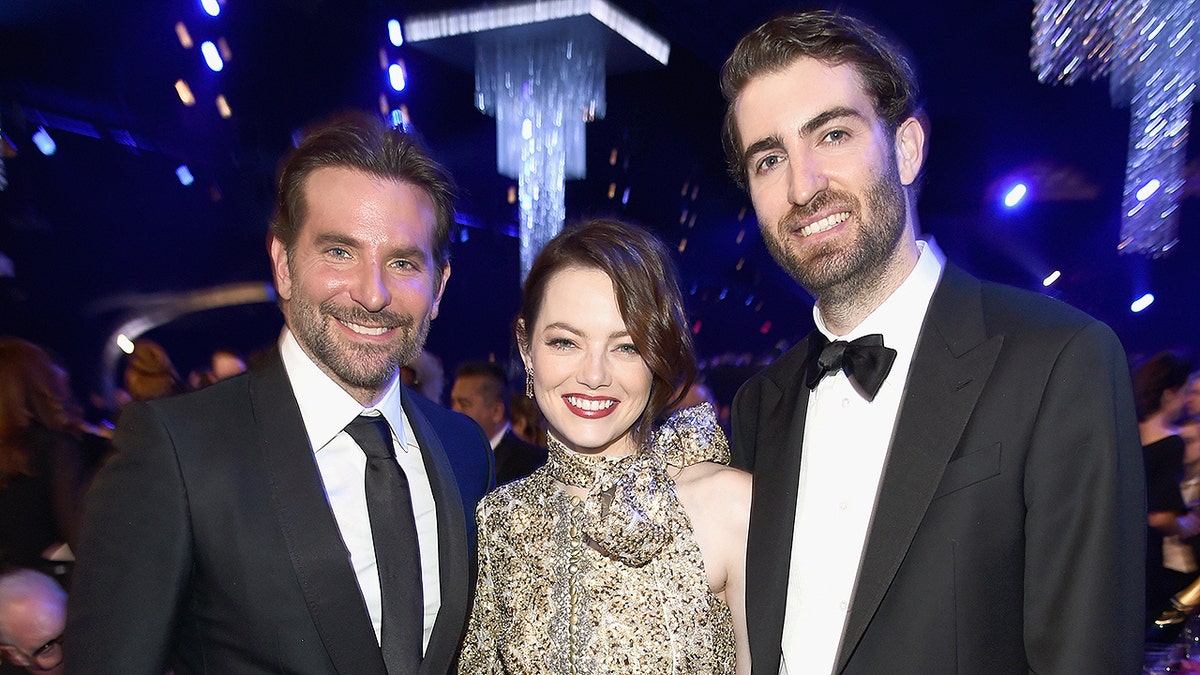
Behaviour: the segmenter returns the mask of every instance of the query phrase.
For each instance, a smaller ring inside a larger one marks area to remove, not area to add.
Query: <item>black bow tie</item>
[[[806,359],[805,384],[813,390],[824,376],[839,369],[845,372],[850,381],[869,401],[873,400],[890,370],[896,356],[896,350],[883,346],[883,336],[879,334],[866,335],[850,342],[839,340],[829,342],[822,333],[814,330],[809,337],[809,347]]]

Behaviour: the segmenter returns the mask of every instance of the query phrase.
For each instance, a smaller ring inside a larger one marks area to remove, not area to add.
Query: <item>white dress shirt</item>
[[[825,327],[817,307],[813,309],[816,326],[827,338],[849,340],[881,332],[885,345],[897,351],[891,370],[873,401],[866,401],[841,370],[824,377],[808,397],[782,642],[781,675],[823,675],[834,671],[882,475],[920,329],[944,265],[944,257],[933,242],[918,241],[920,256],[906,280],[874,311],[845,336],[835,336]]]
[[[437,523],[434,498],[421,451],[407,416],[403,411],[398,377],[393,380],[377,405],[366,409],[321,370],[307,355],[285,327],[279,343],[281,357],[301,413],[310,444],[313,449],[329,503],[350,558],[378,640],[381,634],[382,611],[380,586],[365,493],[366,455],[344,428],[360,414],[383,415],[390,425],[397,461],[408,479],[416,523],[421,564],[424,613],[423,651],[427,648],[440,604],[440,582]]]

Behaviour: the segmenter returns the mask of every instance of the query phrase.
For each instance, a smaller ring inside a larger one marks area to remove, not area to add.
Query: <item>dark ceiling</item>
[[[387,3],[370,0],[227,0],[220,18],[204,16],[197,0],[127,0],[115,4],[75,0],[8,0],[0,5],[0,127],[17,152],[4,159],[8,185],[0,194],[0,254],[12,261],[12,275],[0,275],[0,332],[28,337],[62,353],[85,387],[94,388],[101,346],[125,312],[162,295],[269,279],[264,243],[274,170],[297,128],[341,108],[377,109],[384,81],[377,61],[387,19],[464,5],[460,2]],[[864,0],[839,6],[880,24],[912,48],[921,73],[932,126],[932,145],[921,206],[922,228],[956,261],[980,275],[1034,289],[1053,268],[1064,276],[1048,291],[1112,324],[1134,356],[1164,348],[1200,345],[1195,264],[1200,252],[1196,198],[1182,204],[1182,243],[1164,260],[1117,255],[1116,242],[1129,114],[1111,105],[1105,82],[1063,87],[1039,84],[1028,67],[1032,3]],[[811,328],[811,300],[773,265],[761,244],[747,200],[724,174],[718,133],[723,107],[715,82],[720,64],[741,33],[795,4],[769,0],[615,0],[618,5],[667,38],[673,46],[669,66],[608,77],[607,118],[588,125],[588,179],[567,183],[568,218],[614,214],[643,224],[680,249],[679,261],[701,357],[711,362],[762,358],[793,343]],[[392,51],[406,60],[410,85],[395,101],[406,104],[412,123],[460,182],[467,238],[454,249],[454,274],[428,346],[451,367],[464,359],[509,356],[511,320],[519,300],[515,208],[506,199],[513,182],[496,174],[494,122],[473,108],[473,75],[407,45]],[[186,372],[218,344],[253,350],[275,339],[281,319],[273,305],[261,304],[191,314],[152,331]],[[225,37],[233,57],[220,74],[207,71],[196,51],[181,48],[173,26],[182,20],[197,40]],[[1030,173],[1055,179],[1011,213],[996,206],[1001,183]],[[40,125],[52,133],[59,150],[46,158],[29,139]],[[176,79],[188,80],[200,102],[185,108],[173,90]],[[1159,299],[1146,313],[1131,315],[1128,303],[1147,289]],[[224,93],[234,114],[222,120],[211,100]],[[186,163],[197,180],[185,188],[173,172]]]

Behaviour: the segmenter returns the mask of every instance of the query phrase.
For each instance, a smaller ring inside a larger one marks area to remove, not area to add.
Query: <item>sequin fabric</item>
[[[482,499],[476,514],[479,531],[479,571],[475,602],[459,663],[461,674],[521,673],[562,675],[602,673],[639,674],[716,675],[734,672],[734,642],[730,609],[710,591],[699,547],[667,469],[707,461],[729,462],[728,444],[708,403],[678,411],[656,431],[651,442],[636,455],[612,459],[591,458],[571,452],[551,438],[547,464],[525,479],[503,486]],[[561,489],[559,481],[588,490],[584,499],[570,496]]]

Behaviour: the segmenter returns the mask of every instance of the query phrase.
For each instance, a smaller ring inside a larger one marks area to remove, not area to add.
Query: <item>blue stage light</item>
[[[400,22],[395,19],[388,20],[388,33],[390,42],[395,46],[400,47],[403,43],[403,36]]]
[[[175,172],[182,186],[189,186],[193,184],[194,178],[188,166],[186,164],[178,166]]]
[[[223,69],[224,63],[215,44],[210,41],[206,41],[201,44],[201,51],[208,67],[215,72],[219,72]]]
[[[1132,312],[1137,313],[1142,311],[1151,305],[1155,299],[1154,295],[1150,293],[1146,293],[1131,303],[1130,308]]]
[[[394,63],[389,66],[388,71],[390,85],[395,91],[400,92],[404,90],[406,86],[406,75],[403,66],[398,63]]]
[[[1028,190],[1027,186],[1022,183],[1016,183],[1005,195],[1003,201],[1005,206],[1009,208],[1013,208],[1021,202],[1027,194]]]
[[[220,3],[216,0],[200,0],[201,7],[209,16],[214,17],[219,16],[221,9]]]
[[[55,142],[46,131],[43,127],[39,127],[36,132],[32,135],[32,140],[44,156],[49,156],[55,154],[57,148]]]
[[[1052,272],[1043,279],[1042,284],[1044,287],[1048,287],[1058,280],[1061,276],[1061,272],[1059,270],[1055,270]]]

